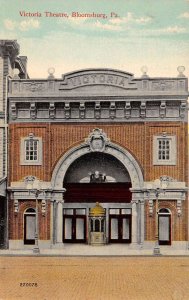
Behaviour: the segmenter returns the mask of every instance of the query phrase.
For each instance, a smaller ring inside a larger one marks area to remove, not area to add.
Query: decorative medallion
[[[176,181],[176,180],[169,176],[165,175],[161,176],[160,177],[160,181],[162,185],[164,185],[168,186],[170,183],[171,182]]]
[[[86,143],[89,144],[91,152],[103,152],[105,150],[105,146],[111,141],[107,138],[107,136],[101,129],[95,128],[86,140]]]

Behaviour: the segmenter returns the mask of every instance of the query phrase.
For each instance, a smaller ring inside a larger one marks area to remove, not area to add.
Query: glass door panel
[[[112,240],[117,240],[119,238],[118,233],[118,219],[116,218],[111,218],[110,223],[111,221],[111,225],[110,232],[111,233],[110,238]]]
[[[64,238],[67,240],[71,240],[72,238],[72,218],[65,218],[64,227]]]
[[[82,240],[85,238],[84,234],[85,230],[84,226],[85,226],[84,222],[85,223],[83,218],[77,218],[76,221],[76,239],[78,240]]]
[[[35,244],[35,217],[34,213],[33,215],[27,215],[27,213],[24,217],[24,244]]]
[[[159,241],[160,245],[170,245],[171,243],[171,219],[170,215],[159,215]]]
[[[26,216],[26,239],[32,240],[30,239],[35,239],[35,216]]]
[[[122,219],[122,239],[124,239],[128,240],[130,237],[130,219],[126,218]]]

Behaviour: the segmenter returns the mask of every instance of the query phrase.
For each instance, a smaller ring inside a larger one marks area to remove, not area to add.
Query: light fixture
[[[38,198],[39,194],[43,193],[43,190],[41,189],[40,180],[38,179],[34,176],[28,176],[25,178],[26,188],[28,189],[29,193],[33,193],[35,197],[36,205],[36,210],[35,227],[35,245],[33,249],[33,252],[37,254],[41,253],[40,252],[39,245],[39,222],[38,217],[39,219],[38,210]]]
[[[155,255],[161,255],[159,241],[159,226],[158,222],[159,212],[159,195],[163,192],[164,194],[168,185],[168,182],[162,179],[162,177],[159,178],[161,179],[158,179],[154,180],[154,184],[155,200],[155,243],[153,251],[154,256]]]

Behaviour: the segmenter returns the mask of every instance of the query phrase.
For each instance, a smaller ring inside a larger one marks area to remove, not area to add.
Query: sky
[[[132,73],[137,77],[142,76],[141,67],[147,65],[149,77],[174,77],[178,75],[177,67],[184,65],[186,69],[184,73],[189,78],[189,0],[91,0],[0,0],[0,39],[16,39],[20,45],[20,55],[28,56],[28,71],[30,78],[48,78],[48,68],[55,68],[55,77],[59,78],[66,73],[85,68],[113,68]]]

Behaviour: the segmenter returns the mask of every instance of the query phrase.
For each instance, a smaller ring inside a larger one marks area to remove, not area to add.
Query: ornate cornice
[[[39,100],[34,98],[32,100],[29,98],[22,102],[18,99],[14,98],[10,102],[10,120],[20,122],[25,120],[30,121],[41,121],[43,122],[48,120],[51,122],[60,120],[81,122],[92,121],[125,121],[123,122],[132,121],[145,121],[143,120],[152,121],[166,121],[174,120],[172,121],[187,120],[187,101],[179,100],[175,101],[165,101],[167,100],[160,101],[156,100],[147,101],[143,99],[139,101],[119,99],[121,101],[114,101],[108,100],[104,101],[100,100],[93,101],[81,99],[69,101],[68,99],[59,102],[52,99],[54,98],[39,102]]]
[[[20,47],[16,40],[0,40],[0,54],[4,56],[9,56],[11,63],[14,63],[15,59],[18,55],[20,50]]]

